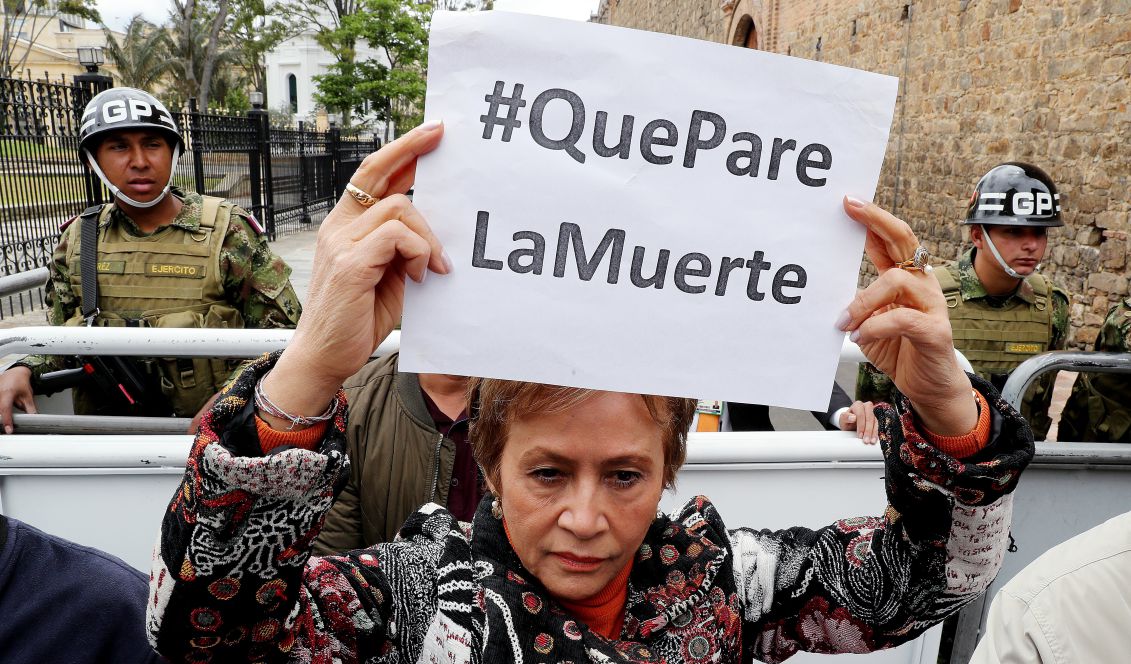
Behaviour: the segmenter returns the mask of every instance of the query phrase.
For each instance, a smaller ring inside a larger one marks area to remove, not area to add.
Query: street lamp
[[[264,93],[260,91],[256,90],[249,93],[249,100],[251,104],[254,109],[262,109],[264,102]]]
[[[82,96],[80,108],[93,96],[113,86],[113,81],[111,77],[99,72],[99,66],[105,62],[103,48],[95,46],[88,46],[76,48],[79,63],[86,68],[86,72],[75,76],[74,80],[77,86],[85,92]]]
[[[78,47],[77,51],[79,63],[86,67],[88,73],[94,74],[98,72],[98,67],[104,63],[105,59],[102,47]]]

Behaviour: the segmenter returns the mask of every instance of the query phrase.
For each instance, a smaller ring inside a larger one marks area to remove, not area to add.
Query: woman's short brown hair
[[[474,456],[488,479],[497,487],[499,466],[510,425],[524,415],[560,412],[578,405],[598,392],[594,390],[496,379],[471,378],[468,388],[472,419],[469,434]],[[690,399],[639,394],[655,423],[661,428],[664,462],[663,482],[666,488],[673,487],[676,473],[685,461],[687,433],[694,415],[695,402]]]

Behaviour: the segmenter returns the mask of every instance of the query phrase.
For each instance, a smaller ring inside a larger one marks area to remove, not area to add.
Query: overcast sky
[[[104,22],[113,29],[122,30],[134,14],[141,13],[147,19],[156,24],[164,23],[173,4],[167,0],[97,0],[96,4]],[[495,0],[495,8],[500,10],[536,14],[578,20],[587,20],[596,10],[600,0]]]

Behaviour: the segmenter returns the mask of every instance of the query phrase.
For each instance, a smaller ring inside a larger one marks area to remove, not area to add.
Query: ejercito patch
[[[1040,344],[1032,343],[1022,343],[1012,342],[1006,344],[1006,352],[1013,353],[1036,354],[1042,352],[1042,348]]]
[[[145,274],[153,276],[162,276],[188,278],[203,278],[205,271],[203,266],[179,264],[147,263],[146,265]]]

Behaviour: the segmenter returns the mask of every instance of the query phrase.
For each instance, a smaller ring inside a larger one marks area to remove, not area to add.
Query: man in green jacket
[[[289,280],[290,268],[270,250],[260,224],[246,211],[228,200],[180,190],[171,183],[184,142],[174,119],[161,102],[141,89],[113,88],[95,96],[85,108],[79,133],[79,160],[102,180],[114,197],[113,203],[93,207],[66,223],[52,257],[46,292],[49,325],[67,326],[190,327],[256,328],[295,327],[302,309]],[[238,364],[222,358],[121,358],[121,364],[138,385],[121,391],[89,383],[74,388],[76,414],[176,416],[192,417],[225,383]],[[35,413],[33,395],[44,373],[63,369],[68,358],[34,355],[21,360],[0,376],[0,420],[6,433],[13,433],[12,406]],[[89,275],[83,275],[84,243],[90,252]],[[103,378],[124,386],[131,381],[117,375]]]
[[[1084,442],[1108,442],[1131,443],[1131,375],[1115,373],[1091,373],[1083,372],[1078,377],[1063,412],[1059,427],[1058,440]],[[1121,353],[1131,353],[1131,299],[1123,299],[1109,310],[1095,344],[1095,351]]]
[[[397,352],[370,362],[344,384],[350,410],[347,432],[348,453],[351,460],[350,478],[328,515],[313,549],[319,555],[329,555],[393,540],[407,517],[423,505],[433,501],[448,508],[458,519],[469,522],[485,491],[468,440],[467,377],[436,374],[416,374],[397,371]]]
[[[1029,164],[1013,162],[996,166],[980,179],[970,200],[964,225],[969,225],[972,246],[956,264],[933,271],[946,297],[955,347],[965,355],[977,374],[1001,389],[1010,372],[1029,357],[1046,351],[1063,349],[1069,329],[1067,293],[1037,271],[1047,249],[1047,229],[1064,225],[1060,215],[1059,195],[1052,180],[1042,169]],[[1048,412],[1055,372],[1044,375],[1024,398],[1020,413],[1031,423],[1036,440],[1044,440],[1051,423]],[[861,365],[856,398],[863,401],[891,401],[892,384],[887,377],[867,364]]]

